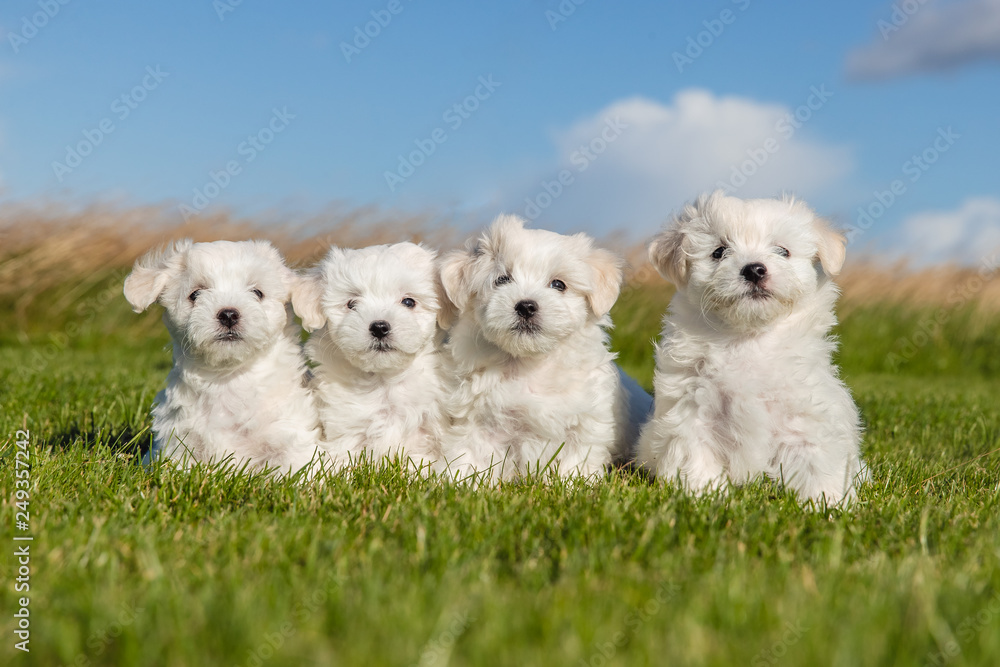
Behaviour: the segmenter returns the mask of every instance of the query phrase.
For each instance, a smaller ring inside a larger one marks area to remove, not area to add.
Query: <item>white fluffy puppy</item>
[[[638,421],[649,408],[650,397],[639,389],[630,411],[629,390],[638,386],[619,372],[607,347],[608,313],[618,296],[622,279],[621,262],[613,253],[593,247],[592,239],[582,233],[569,237],[548,231],[525,229],[517,216],[500,216],[478,239],[445,257],[441,272],[442,283],[458,314],[446,347],[450,390],[447,404],[453,426],[446,441],[445,454],[450,471],[461,480],[479,472],[477,480],[494,482],[548,467],[563,475],[599,475],[614,461],[626,461],[638,433]]]
[[[863,469],[859,448],[861,436],[858,410],[830,358],[837,345],[828,333],[836,321],[833,309],[839,291],[830,277],[840,272],[845,256],[845,240],[803,203],[792,199],[742,200],[716,192],[688,206],[649,246],[650,260],[662,275],[677,286],[656,352],[655,415],[642,431],[638,460],[659,478],[678,478],[692,491],[716,487],[728,479],[737,484],[762,474],[783,482],[804,497],[836,503],[852,496]]]
[[[436,349],[439,288],[434,252],[413,243],[399,243],[355,250],[332,248],[293,297],[293,305],[307,330],[314,331],[306,345],[307,357],[316,364],[311,387],[315,395],[324,431],[324,447],[338,466],[363,457],[373,460],[398,456],[408,458],[412,466],[427,473],[439,459],[444,420],[441,404],[440,356]]]
[[[212,462],[231,457],[236,466],[270,467],[293,473],[312,461],[320,436],[316,408],[304,384],[305,366],[297,338],[299,329],[287,304],[298,279],[284,263],[278,251],[265,241],[194,243],[185,239],[139,259],[124,284],[124,295],[137,313],[158,301],[165,309],[164,320],[173,340],[173,365],[165,390],[156,397],[153,413],[154,444],[149,459],[164,456],[179,460]]]

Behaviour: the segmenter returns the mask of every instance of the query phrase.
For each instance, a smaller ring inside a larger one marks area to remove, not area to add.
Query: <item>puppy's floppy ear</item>
[[[439,322],[444,322],[443,328],[450,326],[452,319],[466,309],[471,292],[471,285],[469,280],[471,265],[476,258],[475,249],[458,250],[448,253],[441,262],[439,273],[439,279],[445,298],[440,311],[445,315],[439,317]]]
[[[589,254],[587,261],[593,270],[594,276],[591,290],[587,295],[588,302],[595,316],[599,319],[608,313],[618,298],[623,280],[622,261],[618,256],[611,252],[603,249],[595,248]]]
[[[825,273],[830,276],[835,276],[839,274],[845,261],[847,240],[846,236],[833,228],[824,220],[816,217],[814,224],[818,238],[818,247],[817,256]]]
[[[322,306],[323,287],[324,285],[323,276],[318,266],[304,275],[296,275],[295,280],[290,290],[292,307],[296,315],[301,319],[303,328],[310,332],[322,328],[326,323],[326,318]]]
[[[282,254],[270,241],[259,239],[252,240],[254,251],[258,253],[263,257],[278,265],[278,272],[282,282],[289,296],[296,287],[300,277],[295,271],[288,267]]]
[[[136,313],[142,312],[160,298],[169,282],[183,271],[186,261],[186,255],[192,244],[191,239],[184,239],[169,244],[161,250],[152,250],[135,262],[132,272],[125,278],[123,291],[125,297]]]
[[[650,262],[664,278],[679,287],[686,285],[688,276],[688,259],[685,247],[685,234],[677,227],[664,230],[651,241],[648,250]]]
[[[435,289],[438,303],[437,318],[437,324],[439,328],[446,331],[451,328],[457,318],[459,311],[449,297],[443,283],[442,274],[442,267],[438,267],[435,283]]]

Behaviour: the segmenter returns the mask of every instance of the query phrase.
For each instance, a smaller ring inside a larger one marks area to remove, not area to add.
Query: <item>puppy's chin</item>
[[[331,356],[330,362],[335,360],[346,361],[350,366],[363,372],[383,374],[403,370],[412,364],[416,358],[433,344],[433,331],[427,332],[400,325],[392,327],[392,334],[382,339],[375,339],[368,330],[369,318],[364,318],[365,327],[358,326],[356,322],[349,322],[329,328],[323,339],[325,343],[319,348]]]
[[[751,296],[742,298],[721,314],[732,328],[739,331],[750,332],[765,328],[790,313],[792,309],[790,305],[785,304],[772,297]]]
[[[767,327],[792,312],[795,305],[795,298],[776,293],[765,288],[754,286],[742,290],[736,295],[723,295],[707,293],[704,300],[705,310],[712,312],[730,328],[741,333],[750,333]]]
[[[547,334],[541,325],[530,323],[515,323],[505,327],[492,327],[484,326],[482,330],[487,340],[508,354],[514,357],[530,357],[544,355],[556,347],[558,340]]]
[[[221,335],[215,338],[195,344],[184,346],[189,355],[195,357],[207,367],[223,369],[229,369],[237,367],[253,359],[259,352],[259,348],[252,342],[243,337],[236,335]]]
[[[364,350],[351,353],[344,351],[347,359],[351,365],[364,372],[373,373],[383,373],[405,369],[413,360],[413,355],[386,344],[382,345],[373,345]]]
[[[262,353],[279,336],[265,332],[252,333],[245,330],[230,331],[220,330],[204,331],[200,330],[192,331],[188,330],[182,337],[185,353],[210,368],[229,369],[241,366]]]

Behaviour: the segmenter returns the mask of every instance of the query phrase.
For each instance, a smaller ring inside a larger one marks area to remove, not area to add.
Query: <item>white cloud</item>
[[[917,214],[905,219],[900,227],[902,251],[919,264],[928,264],[944,262],[954,262],[964,264],[977,264],[1000,250],[1000,198],[985,196],[966,199],[958,209],[950,211],[930,211]]]
[[[847,73],[851,78],[874,80],[909,74],[950,70],[978,61],[1000,61],[1000,0],[963,0],[952,2],[937,0],[899,0],[878,23],[879,36],[871,43],[853,50],[847,57]]]
[[[625,229],[647,233],[663,222],[672,210],[703,192],[727,183],[738,196],[774,196],[786,190],[806,197],[827,190],[853,169],[851,149],[806,139],[804,128],[832,94],[824,86],[803,92],[803,105],[795,109],[736,96],[720,97],[701,89],[680,90],[669,105],[639,97],[617,101],[555,135],[558,158],[549,170],[512,188],[514,194],[506,200],[505,209],[535,218],[526,199],[536,204],[539,224],[556,228],[602,231]],[[561,169],[574,179],[545,207]]]

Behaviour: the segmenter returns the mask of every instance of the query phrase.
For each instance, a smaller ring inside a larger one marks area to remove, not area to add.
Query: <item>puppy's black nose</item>
[[[528,319],[532,318],[538,309],[537,301],[529,300],[521,300],[515,306],[515,311],[521,318]]]
[[[217,314],[217,318],[220,323],[227,328],[232,329],[239,322],[240,314],[238,310],[231,308],[227,308],[220,310]]]
[[[742,272],[742,276],[748,281],[756,284],[762,281],[767,276],[767,268],[764,264],[758,263],[752,263],[743,267]]]
[[[381,320],[371,322],[369,329],[371,335],[377,339],[381,339],[387,336],[391,329],[390,325],[387,321]]]

